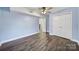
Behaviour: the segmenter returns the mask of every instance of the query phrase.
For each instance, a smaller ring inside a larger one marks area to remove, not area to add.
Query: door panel
[[[58,23],[59,25],[58,19],[59,21],[59,17],[58,16],[54,16],[53,21],[53,34],[55,35],[59,35],[60,29],[57,27],[59,27]],[[56,31],[56,29],[57,29],[57,30]]]
[[[59,36],[70,39],[72,39],[72,14],[66,14],[62,15],[55,15],[53,18],[53,34]]]
[[[70,39],[72,39],[72,14],[66,14],[65,19],[65,25],[66,23],[65,27],[64,32],[65,30],[65,36]]]

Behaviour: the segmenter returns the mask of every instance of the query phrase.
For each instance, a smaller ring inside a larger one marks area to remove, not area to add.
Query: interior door
[[[70,39],[72,39],[72,14],[68,13],[70,14],[59,15],[55,15],[53,18],[53,34],[59,36]]]
[[[65,37],[71,39],[72,39],[72,14],[66,14],[65,17],[65,24],[66,24],[64,28]]]
[[[59,22],[60,18],[61,20],[60,16],[54,16],[53,19],[53,34],[58,36],[62,36],[60,35],[61,31],[60,28],[62,26],[58,25],[60,24],[60,20]]]

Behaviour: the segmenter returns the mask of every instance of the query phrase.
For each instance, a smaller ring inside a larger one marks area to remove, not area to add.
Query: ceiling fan
[[[51,9],[53,8],[51,7],[42,7],[41,9],[41,13],[44,14],[45,14]]]

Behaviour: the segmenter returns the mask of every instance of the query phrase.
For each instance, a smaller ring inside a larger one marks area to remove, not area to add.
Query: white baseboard
[[[73,41],[77,42],[79,46],[79,41],[75,39],[70,39]],[[49,33],[49,35],[53,35],[55,34]]]
[[[25,35],[18,37],[10,39],[0,42],[0,46],[4,43],[11,41],[22,38],[22,37],[26,37],[32,35],[39,33],[40,32],[36,32],[28,35]]]
[[[53,34],[49,32],[49,35],[55,35]]]
[[[0,45],[1,46],[2,46],[1,42]]]
[[[18,37],[10,39],[0,42],[0,46],[4,43],[11,41],[22,38],[22,37],[26,37],[32,35],[39,33],[40,32],[35,32],[37,33],[28,34],[30,35],[25,35]],[[70,39],[73,41],[77,42],[79,46],[79,41],[75,39]],[[51,32],[49,35],[53,35]]]
[[[78,43],[79,46],[79,41],[75,39],[72,39],[72,41],[74,41]]]

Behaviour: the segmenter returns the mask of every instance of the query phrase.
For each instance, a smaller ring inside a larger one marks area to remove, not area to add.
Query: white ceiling
[[[35,12],[41,14],[41,8],[43,7],[23,7],[26,9],[30,12]],[[48,11],[54,8],[52,6]],[[48,6],[47,8],[49,8]]]
[[[40,14],[39,14],[37,9],[39,8],[27,7],[10,7],[10,10],[13,11],[19,12],[22,13],[28,14],[36,16],[40,16]]]
[[[11,7],[10,9],[14,11],[25,13],[26,13],[37,16],[41,16],[42,12],[41,14],[41,8],[43,7]],[[48,10],[48,14],[49,12],[52,13],[53,13],[59,10],[67,8],[68,7],[52,7]],[[48,6],[48,8],[49,8],[49,7]]]
[[[39,14],[41,14],[41,8],[43,7],[25,7],[25,9],[26,9],[30,12],[35,12]],[[68,7],[50,7],[52,8],[48,7],[49,8],[51,9],[48,10],[48,14],[49,12],[52,13],[53,13],[59,10],[67,8]]]

